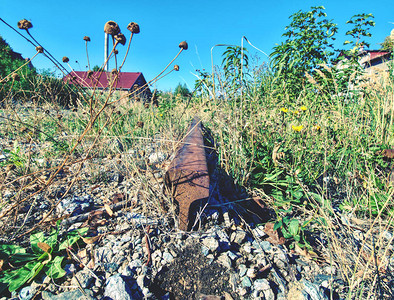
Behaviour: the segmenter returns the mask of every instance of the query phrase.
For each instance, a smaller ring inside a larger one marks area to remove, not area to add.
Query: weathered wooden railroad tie
[[[166,186],[172,193],[174,199],[179,205],[179,230],[191,230],[194,222],[193,217],[193,212],[202,207],[206,204],[209,198],[209,194],[210,180],[202,130],[201,120],[195,116],[190,126],[186,135],[182,141],[180,146],[177,151],[175,157],[171,163],[166,173],[165,178]]]

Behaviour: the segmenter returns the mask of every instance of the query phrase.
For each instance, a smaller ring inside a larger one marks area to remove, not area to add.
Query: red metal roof
[[[383,51],[375,50],[371,50],[370,52],[369,50],[370,58],[371,61],[375,59],[386,55],[390,53],[389,51]]]
[[[94,72],[88,77],[88,72],[84,71],[72,71],[62,79],[66,82],[71,83],[76,82],[84,87],[93,88],[105,88],[110,87],[113,81],[113,87],[117,89],[129,89],[136,83],[140,85],[140,86],[146,83],[146,82],[141,72],[123,72],[119,73],[117,77],[110,72]]]

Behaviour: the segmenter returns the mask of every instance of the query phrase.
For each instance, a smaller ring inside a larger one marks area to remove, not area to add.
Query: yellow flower
[[[300,114],[299,113],[299,112],[300,111],[296,110],[292,112],[296,115]]]
[[[285,113],[289,112],[288,111],[288,108],[286,108],[282,107],[280,110]]]
[[[300,132],[302,130],[304,126],[302,125],[296,126],[292,125],[292,129],[297,132]]]
[[[322,128],[318,125],[315,125],[314,128],[314,129],[318,131]]]
[[[303,106],[300,107],[300,108],[302,111],[306,111],[307,109],[307,107],[303,105]]]

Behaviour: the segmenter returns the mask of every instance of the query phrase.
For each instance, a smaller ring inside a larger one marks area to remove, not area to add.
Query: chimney
[[[104,68],[104,69],[107,73],[109,70],[109,60],[108,62],[107,60],[109,51],[109,37],[108,33],[105,33],[105,37],[104,50],[104,64],[107,61],[107,63]]]

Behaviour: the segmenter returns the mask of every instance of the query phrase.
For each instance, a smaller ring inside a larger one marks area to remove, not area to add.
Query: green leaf
[[[295,236],[299,235],[299,220],[295,219],[292,219],[289,224],[288,226],[288,230],[290,234],[294,237],[297,237]]]
[[[82,228],[68,232],[66,236],[64,241],[60,243],[58,250],[60,251],[72,246],[74,244],[85,234],[86,234],[89,229],[87,226],[86,228]]]
[[[273,229],[274,231],[277,230],[282,227],[283,223],[282,225],[282,220],[275,222]]]
[[[38,254],[42,254],[44,252],[36,245],[41,242],[45,242],[44,232],[38,232],[36,233],[31,235],[30,238],[31,247],[34,253]]]
[[[8,276],[4,282],[2,279],[2,282],[9,283],[9,291],[12,292],[18,289],[22,286],[29,280],[33,278],[34,278],[34,274],[42,268],[42,264],[38,262],[32,262],[28,263],[24,266],[18,269],[11,272],[9,272]]]
[[[45,273],[52,278],[56,279],[65,276],[66,272],[65,271],[62,267],[62,263],[64,258],[63,256],[57,256],[45,266]]]
[[[58,239],[58,229],[53,229],[50,235],[45,239],[45,243],[47,243],[52,249],[56,246]]]
[[[26,250],[23,248],[17,245],[0,244],[0,257],[1,259],[5,259],[17,253],[26,253]]]

